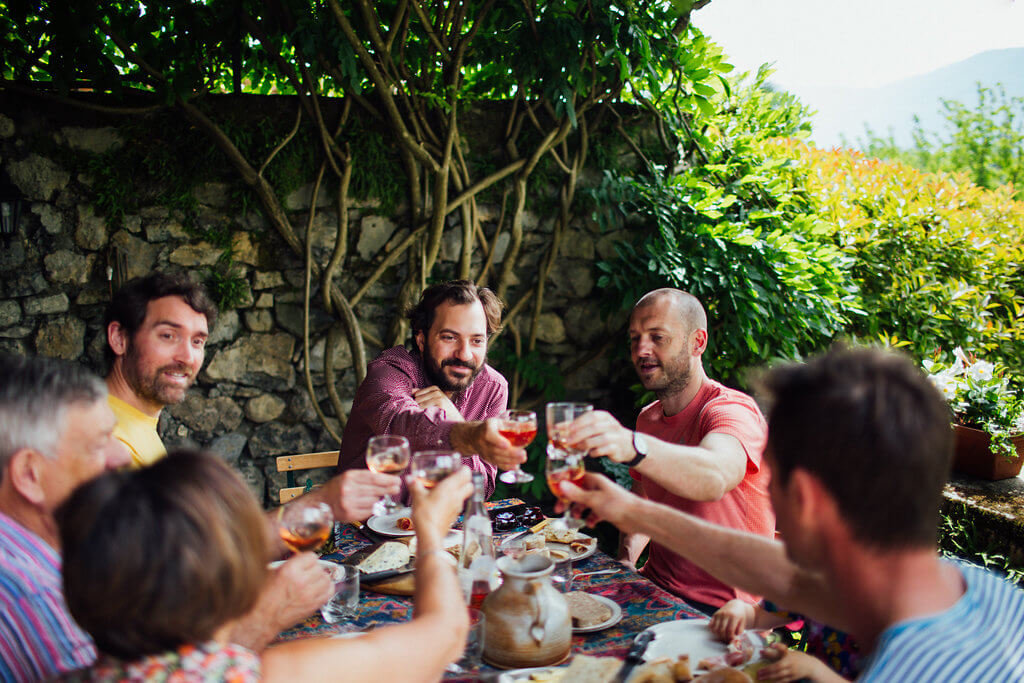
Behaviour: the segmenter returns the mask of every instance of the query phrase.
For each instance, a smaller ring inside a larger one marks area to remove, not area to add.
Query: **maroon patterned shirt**
[[[420,408],[413,396],[414,390],[434,384],[426,375],[419,355],[414,355],[399,345],[385,351],[369,364],[366,377],[356,391],[351,412],[343,433],[339,457],[338,472],[356,468],[366,468],[365,451],[369,438],[375,435],[392,434],[406,436],[413,451],[451,448],[449,439],[451,428],[458,420],[449,420],[443,409],[436,407]],[[497,416],[507,407],[508,387],[506,379],[486,363],[468,388],[452,401],[466,421],[482,420]],[[477,455],[462,458],[465,465],[486,475],[486,496],[490,497],[495,487],[496,467],[484,461]],[[403,483],[403,499],[407,498]]]

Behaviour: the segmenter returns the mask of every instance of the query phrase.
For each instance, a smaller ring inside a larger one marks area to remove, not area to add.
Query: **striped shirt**
[[[51,546],[6,515],[0,512],[0,681],[35,681],[52,678],[57,675],[91,665],[97,656],[91,639],[73,620],[69,614],[63,597],[60,557]]]
[[[368,440],[375,435],[393,434],[407,437],[413,451],[451,448],[449,436],[455,422],[448,417],[443,409],[436,407],[420,408],[413,396],[414,390],[435,384],[427,376],[420,357],[399,346],[384,351],[369,364],[366,377],[357,390],[343,435],[337,472],[355,468],[366,468],[365,453]],[[508,385],[504,377],[486,363],[468,388],[453,398],[453,403],[467,422],[496,417],[507,407]],[[462,457],[465,465],[486,475],[485,497],[490,497],[495,488],[496,467],[484,461],[477,455]]]
[[[966,592],[950,609],[938,614],[904,621],[891,626],[881,634],[876,651],[867,662],[865,669],[858,681],[870,682],[909,681],[926,681],[933,683],[969,681],[973,683],[992,682],[1024,681],[1024,593],[1001,578],[982,569],[957,563],[966,583]]]

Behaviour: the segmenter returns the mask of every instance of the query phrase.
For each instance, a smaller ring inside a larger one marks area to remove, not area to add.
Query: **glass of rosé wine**
[[[499,433],[509,441],[513,447],[524,448],[532,442],[536,435],[538,427],[536,413],[532,411],[514,410],[504,410],[499,417]],[[499,478],[503,482],[509,484],[526,483],[534,480],[534,476],[524,471],[517,465],[514,469],[502,473]]]
[[[410,462],[411,454],[409,441],[404,436],[390,435],[382,435],[371,437],[367,445],[366,458],[368,468],[374,472],[395,475],[399,475],[405,471]],[[373,506],[373,513],[378,516],[389,514],[402,507],[387,494]]]
[[[410,473],[413,479],[419,482],[426,488],[430,489],[449,475],[455,472],[461,465],[461,457],[453,451],[437,450],[430,451],[418,451],[413,455]]]
[[[278,508],[278,524],[279,534],[283,542],[296,554],[317,549],[326,541],[333,527],[334,519],[330,507],[324,502],[310,503],[299,501]]]
[[[547,451],[546,471],[546,479],[549,488],[566,507],[563,517],[554,521],[565,528],[578,529],[583,525],[581,521],[571,516],[569,507],[570,502],[562,496],[560,485],[564,480],[579,485],[585,474],[585,454],[563,451],[549,444]]]
[[[558,402],[546,404],[546,422],[549,445],[564,454],[585,455],[586,451],[573,448],[569,441],[569,433],[573,420],[593,410],[593,405],[588,403]]]

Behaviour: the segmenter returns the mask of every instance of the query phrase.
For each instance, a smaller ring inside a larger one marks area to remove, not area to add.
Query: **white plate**
[[[610,627],[618,623],[622,617],[622,611],[620,606],[612,600],[606,597],[595,594],[589,594],[590,597],[608,606],[612,611],[611,616],[603,622],[587,627],[572,627],[572,633],[590,633],[600,631]]]
[[[398,537],[415,535],[415,530],[405,530],[399,529],[396,525],[397,520],[403,517],[411,517],[411,508],[406,507],[398,510],[388,515],[380,516],[372,516],[366,521],[366,525],[373,531],[379,534],[387,536]]]
[[[534,668],[528,668],[516,669],[502,672],[497,676],[496,683],[528,683],[531,679],[531,674],[543,674],[548,675],[555,671],[559,667],[536,667]]]
[[[571,552],[569,544],[550,542],[545,545],[550,550],[557,550],[568,554],[573,561],[584,559],[593,555],[597,549],[597,544],[596,540],[591,540],[588,549],[581,552]],[[577,532],[577,538],[592,538],[584,534]],[[562,559],[552,557],[558,561],[562,561]]]
[[[681,655],[689,654],[691,665],[695,668],[702,659],[723,655],[727,652],[727,644],[718,640],[708,627],[710,619],[684,619],[655,625],[645,630],[655,632],[655,637],[648,646],[643,657],[646,662],[663,657],[675,658]],[[751,632],[747,633],[759,639],[761,644],[755,647],[754,657],[743,665],[745,666],[759,659],[759,652],[765,641]]]

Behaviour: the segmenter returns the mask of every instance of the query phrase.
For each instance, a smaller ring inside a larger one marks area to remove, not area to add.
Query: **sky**
[[[875,87],[931,71],[985,51],[1011,47],[1024,47],[1024,0],[796,0],[714,0],[692,14],[692,22],[722,48],[739,71],[755,71],[761,63],[774,62],[776,72],[772,80],[784,87],[821,86]]]

